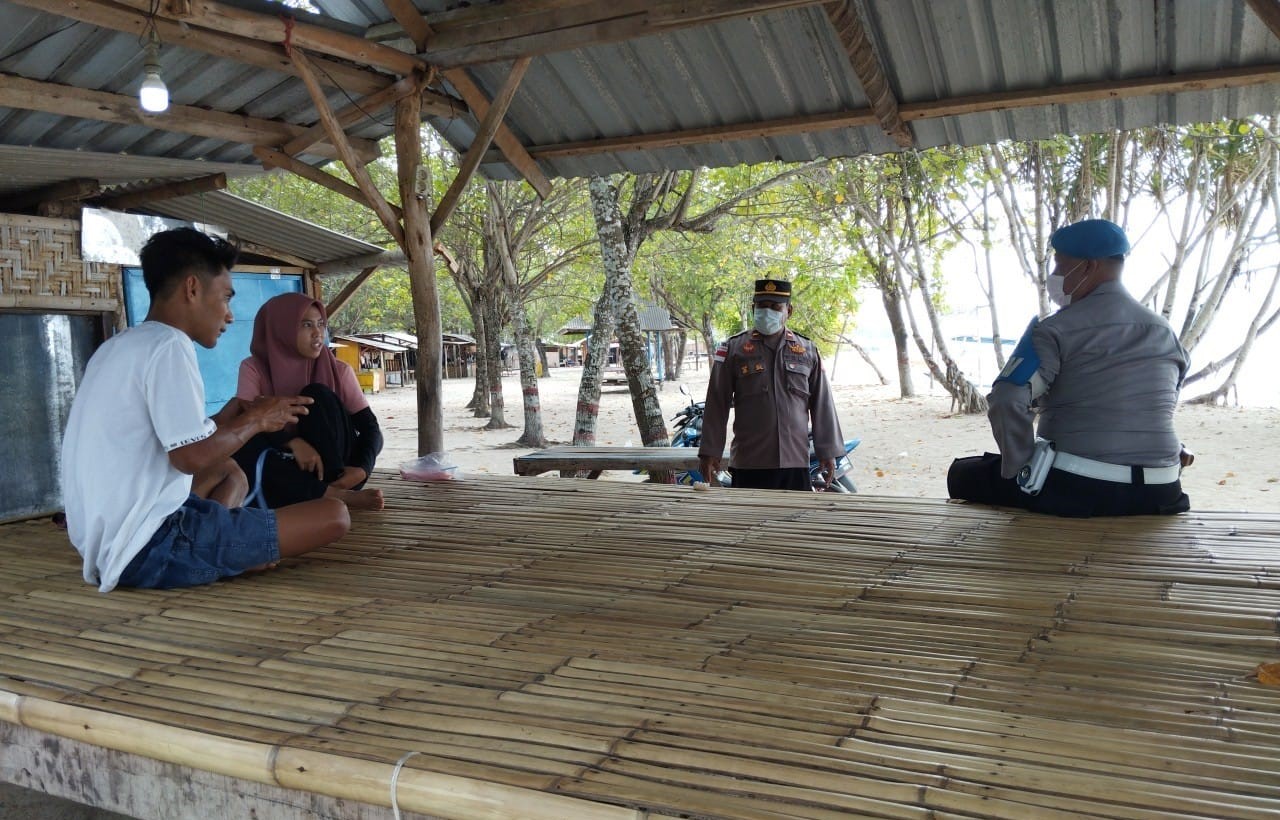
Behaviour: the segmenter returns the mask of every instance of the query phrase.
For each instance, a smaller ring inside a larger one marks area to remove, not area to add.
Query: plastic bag
[[[454,480],[457,476],[456,472],[457,466],[450,463],[447,453],[435,452],[401,464],[399,468],[401,479],[426,482]]]

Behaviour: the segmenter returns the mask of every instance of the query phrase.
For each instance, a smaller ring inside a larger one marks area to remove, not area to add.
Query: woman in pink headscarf
[[[255,316],[250,356],[241,362],[236,396],[248,402],[260,396],[310,396],[314,401],[299,423],[274,434],[258,434],[234,456],[257,491],[259,482],[266,505],[273,508],[325,496],[338,497],[352,507],[380,509],[383,503],[381,490],[363,488],[384,442],[378,423],[350,366],[336,359],[327,343],[327,320],[322,302],[302,293],[285,293],[268,300]]]

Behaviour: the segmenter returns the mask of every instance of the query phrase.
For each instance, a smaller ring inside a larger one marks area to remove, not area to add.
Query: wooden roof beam
[[[0,198],[0,212],[15,213],[35,205],[51,202],[77,201],[92,198],[101,192],[101,185],[97,180],[82,178],[62,181],[37,188],[11,194]]]
[[[189,106],[172,105],[161,115],[148,114],[141,111],[136,97],[32,80],[11,74],[0,73],[0,106],[169,131],[252,145],[283,145],[305,131],[304,127],[281,121],[259,119]],[[354,141],[353,147],[366,163],[379,156],[378,143],[362,139]],[[334,147],[328,143],[312,147],[311,153],[332,158],[339,156]]]
[[[450,97],[425,89],[426,76],[420,73],[401,79],[393,84],[348,106],[337,113],[337,120],[344,129],[381,112],[403,97],[413,93],[423,94],[423,110],[438,115],[452,117],[466,109],[459,102]],[[327,139],[323,123],[318,122],[281,147],[283,151],[293,157],[303,153],[312,146]]]
[[[519,4],[505,3],[472,6],[426,15],[426,23],[434,32],[421,56],[442,68],[511,60],[523,56],[534,56],[620,41],[748,16],[816,5],[824,0],[589,0],[571,3],[531,0]]]
[[[401,222],[403,214],[394,211],[373,182],[365,165],[355,153],[348,138],[324,96],[308,57],[303,49],[295,47],[290,50],[291,58],[299,69],[312,101],[330,139],[338,150],[341,159],[371,208],[399,245],[404,248],[405,234]]]
[[[325,307],[325,314],[331,319],[350,299],[374,272],[378,270],[379,265],[375,264],[364,268],[351,279],[344,287]]]
[[[216,32],[228,33],[267,43],[292,46],[388,71],[400,77],[427,67],[418,57],[364,38],[278,15],[249,11],[211,0],[191,0],[189,13],[179,18],[162,4],[157,17]],[[80,0],[80,2],[119,4],[144,13],[149,12],[154,0]],[[288,7],[281,5],[281,12],[289,12]]]
[[[302,162],[280,151],[263,146],[258,146],[253,149],[254,154],[266,169],[278,168],[294,174],[335,192],[371,210],[373,206],[360,189],[325,171]],[[398,222],[401,218],[400,209],[395,204],[387,203]]]
[[[913,136],[900,116],[897,99],[887,81],[883,66],[868,36],[857,8],[851,0],[839,0],[825,4],[825,9],[839,39],[849,56],[851,65],[876,115],[882,129],[900,148],[911,148],[915,142]]]
[[[899,104],[899,113],[904,122],[1049,105],[1057,105],[1266,84],[1280,83],[1280,63],[1254,66],[1092,83],[1071,84],[1043,89],[1031,89],[966,96],[928,102]],[[879,118],[871,108],[635,136],[599,139],[532,147],[528,151],[538,159],[638,150],[642,151],[713,142],[721,142],[879,124]]]
[[[446,193],[442,198],[431,218],[431,234],[435,236],[455,209],[463,191],[478,168],[531,62],[531,58],[525,57],[515,61],[510,73],[483,119],[473,142],[460,163],[458,172]]]
[[[159,17],[154,21],[163,44],[176,46],[296,77],[297,71],[280,48],[255,40],[188,26],[180,22]],[[138,11],[98,0],[6,0],[11,3],[107,29],[141,36],[147,27],[148,17],[145,11]],[[370,94],[387,87],[393,77],[336,60],[317,60],[317,65],[323,68],[327,83],[334,83],[352,93]]]
[[[551,183],[517,137],[504,124],[500,124],[493,140],[512,166],[516,168],[541,198],[545,199],[551,192]],[[435,33],[410,0],[384,0],[385,5],[420,51]],[[446,70],[443,75],[453,86],[471,109],[478,121],[485,117],[491,102],[464,69]]]
[[[110,193],[97,199],[98,204],[115,209],[123,210],[145,206],[153,202],[194,194],[217,190],[224,190],[227,185],[226,174],[219,173],[192,179],[138,188],[130,188],[119,193]]]
[[[1280,40],[1280,0],[1247,0],[1248,4],[1256,15],[1266,24],[1276,38]]]

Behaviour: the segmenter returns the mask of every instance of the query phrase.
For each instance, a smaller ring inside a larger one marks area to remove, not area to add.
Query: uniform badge
[[[741,366],[741,374],[744,375],[748,375],[749,373],[749,367],[748,365],[745,365]]]
[[[762,372],[766,369],[763,363],[757,362],[754,366],[755,372]]]
[[[742,348],[742,352],[746,353],[750,353],[754,352],[755,348],[755,344],[751,342],[746,342]]]
[[[789,348],[792,353],[803,354],[805,351],[803,345],[797,343],[795,344],[791,344]]]

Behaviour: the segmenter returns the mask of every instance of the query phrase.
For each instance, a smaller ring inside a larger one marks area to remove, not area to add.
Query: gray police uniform
[[[836,459],[844,455],[843,440],[831,390],[815,346],[810,340],[786,328],[771,340],[752,330],[734,336],[718,345],[707,390],[699,455],[707,457],[723,455],[729,408],[733,405],[735,413],[730,468],[747,469],[809,468],[808,433],[811,419],[815,451],[819,459]]]
[[[1098,285],[1089,295],[1036,324],[1029,332],[1039,366],[1028,381],[997,380],[990,395],[988,416],[1001,453],[998,471],[992,470],[990,482],[1001,486],[981,488],[965,485],[982,480],[973,469],[958,469],[966,459],[958,459],[948,480],[954,497],[1015,505],[1052,513],[1077,516],[1172,513],[1190,508],[1177,477],[1181,443],[1171,424],[1181,384],[1190,362],[1167,320],[1139,304],[1117,280]],[[1013,478],[1031,458],[1036,435],[1053,442],[1059,455],[1038,497],[1019,491]],[[1036,429],[1035,410],[1041,415]]]

